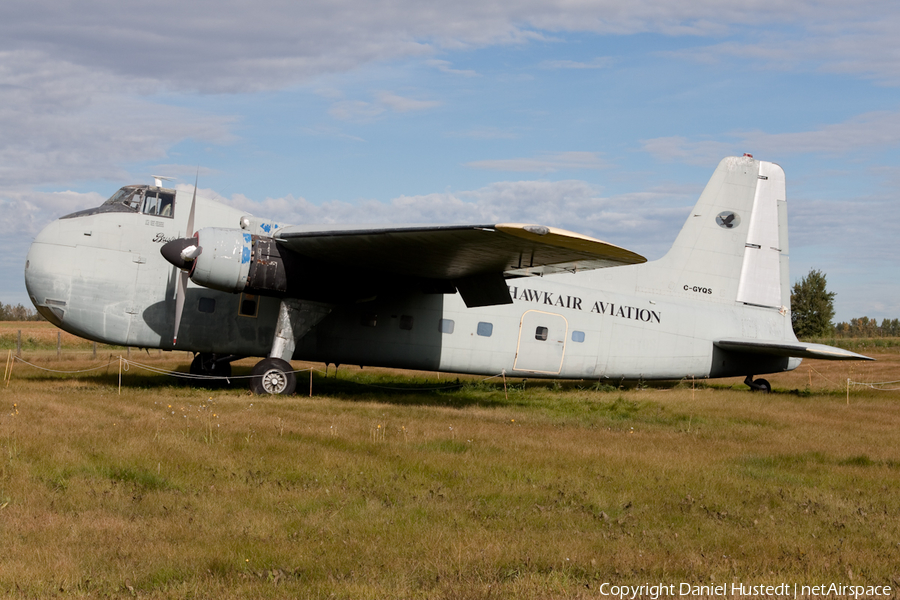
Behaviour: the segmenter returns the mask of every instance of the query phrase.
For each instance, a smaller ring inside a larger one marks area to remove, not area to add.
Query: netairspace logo
[[[821,596],[826,597],[869,598],[892,595],[893,589],[889,586],[869,586],[829,583],[810,585],[795,583],[784,583],[776,585],[751,585],[740,583],[697,585],[688,583],[627,585],[604,583],[598,588],[602,596],[633,600],[640,598],[648,598],[654,600],[670,597],[690,597],[694,596],[713,597],[756,597],[805,598]]]

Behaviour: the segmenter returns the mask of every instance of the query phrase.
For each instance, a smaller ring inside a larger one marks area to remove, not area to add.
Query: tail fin
[[[654,264],[655,287],[668,280],[668,293],[703,297],[714,302],[746,304],[781,309],[789,306],[788,238],[784,171],[774,163],[758,161],[747,155],[722,159],[669,252]]]

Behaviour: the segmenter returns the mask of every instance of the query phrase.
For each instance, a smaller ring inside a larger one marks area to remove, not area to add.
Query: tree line
[[[833,333],[834,337],[849,338],[900,337],[900,319],[891,319],[884,318],[879,325],[877,319],[873,319],[863,316],[863,317],[850,319],[850,322],[841,322],[835,325]]]
[[[797,338],[819,338],[826,337],[859,338],[900,337],[900,319],[883,319],[879,325],[877,319],[871,319],[865,316],[851,319],[849,323],[845,322],[833,324],[834,309],[833,304],[835,293],[827,291],[825,274],[812,268],[808,275],[793,286],[791,296],[792,324]]]
[[[34,309],[25,307],[21,304],[16,305],[0,303],[0,321],[40,321],[45,319]]]

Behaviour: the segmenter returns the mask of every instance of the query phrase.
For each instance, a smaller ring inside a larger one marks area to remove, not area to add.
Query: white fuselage
[[[333,306],[330,314],[297,342],[293,358],[344,364],[372,365],[468,373],[570,378],[657,379],[744,374],[747,360],[754,361],[753,373],[781,371],[800,364],[796,359],[728,355],[714,348],[713,342],[721,337],[792,339],[789,311],[728,301],[718,292],[722,285],[717,279],[674,272],[660,262],[570,274],[508,279],[513,304],[468,309],[457,294],[427,294],[408,288],[380,294],[371,301]],[[272,297],[250,298],[197,286],[189,284],[177,348],[172,343],[174,293],[177,271],[158,252],[163,243],[185,235],[186,210],[172,218],[125,212],[101,212],[56,220],[37,236],[30,250],[25,272],[28,291],[38,309],[62,329],[92,340],[119,345],[265,357],[271,348],[280,300]],[[213,202],[197,199],[197,227],[238,227],[243,213]],[[254,228],[265,231],[268,222],[254,219]],[[188,203],[180,193],[176,205]]]

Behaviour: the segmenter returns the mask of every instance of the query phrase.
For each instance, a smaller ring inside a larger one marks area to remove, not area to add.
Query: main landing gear
[[[251,391],[256,395],[271,394],[282,394],[289,395],[294,393],[296,388],[296,376],[290,363],[279,358],[266,358],[255,365],[252,370],[252,378],[250,384]]]
[[[743,382],[750,387],[751,391],[755,392],[770,393],[771,391],[771,386],[767,380],[762,378],[754,380],[752,375],[748,375]]]
[[[296,378],[290,363],[295,347],[296,341],[303,337],[332,310],[326,305],[292,299],[282,299],[280,306],[276,329],[269,356],[258,363],[253,367],[250,388],[253,393],[258,395],[269,394],[294,394],[296,387]]]

